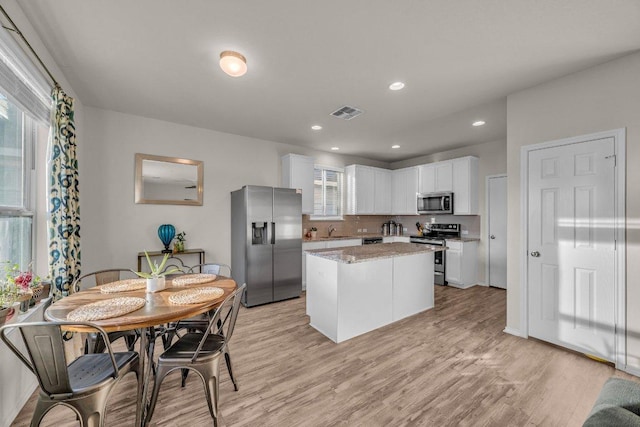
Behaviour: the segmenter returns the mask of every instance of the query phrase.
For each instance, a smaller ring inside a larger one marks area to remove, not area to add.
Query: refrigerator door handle
[[[271,224],[271,228],[270,232],[271,234],[270,238],[270,242],[272,245],[275,244],[276,225],[275,222],[272,222]]]

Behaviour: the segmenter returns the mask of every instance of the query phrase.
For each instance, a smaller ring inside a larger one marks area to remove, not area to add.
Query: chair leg
[[[38,399],[31,422],[31,427],[38,427],[40,424],[43,418],[46,414],[56,403],[49,401],[43,401],[42,399]]]
[[[213,423],[214,427],[218,427],[218,406],[219,384],[217,376],[212,375],[208,378],[203,378],[203,382],[204,384],[207,401],[209,407],[210,413],[213,419]]]
[[[184,388],[186,384],[187,377],[189,372],[189,369],[181,369],[181,387]]]
[[[158,397],[160,388],[163,381],[169,371],[166,367],[159,363],[157,367],[157,372],[155,377],[154,386],[150,401],[148,410],[146,415],[145,426],[148,426],[154,412]]]
[[[233,384],[235,391],[239,390],[237,383],[234,377],[230,355],[228,350],[228,346],[225,346],[224,353],[225,360],[230,378]]]

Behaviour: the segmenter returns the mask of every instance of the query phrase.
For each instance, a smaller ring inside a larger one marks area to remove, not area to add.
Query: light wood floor
[[[337,345],[310,327],[306,316],[304,298],[248,309],[241,308],[231,348],[240,391],[234,392],[223,364],[220,404],[223,426],[448,426],[580,426],[585,419],[604,381],[612,375],[638,380],[609,366],[535,340],[525,340],[504,333],[506,292],[495,288],[475,287],[465,290],[436,286],[436,308]],[[179,387],[179,373],[165,379],[152,425],[163,426],[211,426],[201,382],[191,374],[185,389]],[[110,401],[106,426],[133,425],[135,392],[134,377],[130,376],[119,385]],[[46,416],[43,425],[61,427],[79,425],[69,409],[58,407]],[[28,426],[35,402],[35,393],[12,425]]]

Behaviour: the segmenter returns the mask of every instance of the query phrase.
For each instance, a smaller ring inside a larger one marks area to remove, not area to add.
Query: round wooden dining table
[[[219,306],[224,300],[228,296],[236,290],[237,284],[232,278],[217,276],[213,281],[183,286],[173,286],[172,280],[167,280],[165,290],[153,293],[147,293],[145,289],[139,290],[114,293],[102,293],[99,286],[75,293],[55,302],[44,312],[45,320],[66,322],[68,313],[76,309],[95,302],[120,297],[137,297],[145,299],[145,305],[136,311],[120,316],[91,322],[109,332],[137,330],[139,334],[139,346],[140,368],[143,373],[144,380],[138,390],[138,407],[136,411],[136,426],[144,426],[146,413],[148,408],[147,398],[153,360],[153,346],[149,339],[155,340],[155,327],[196,316],[213,310]],[[181,305],[174,304],[169,301],[169,297],[174,293],[200,287],[217,287],[224,291],[223,295],[218,298],[195,304]],[[81,327],[65,329],[75,332],[89,332]]]

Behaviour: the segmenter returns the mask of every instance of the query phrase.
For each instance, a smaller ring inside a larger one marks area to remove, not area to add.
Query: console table
[[[181,256],[186,255],[197,255],[199,260],[198,264],[205,264],[205,251],[202,249],[187,249],[182,252],[176,253],[170,253],[169,260],[174,259],[179,260],[183,267],[185,265],[181,257]],[[137,271],[142,271],[142,261],[145,257],[145,252],[139,252],[137,256]],[[147,252],[150,258],[159,257],[164,257],[165,253],[158,251],[154,251],[152,252]]]

